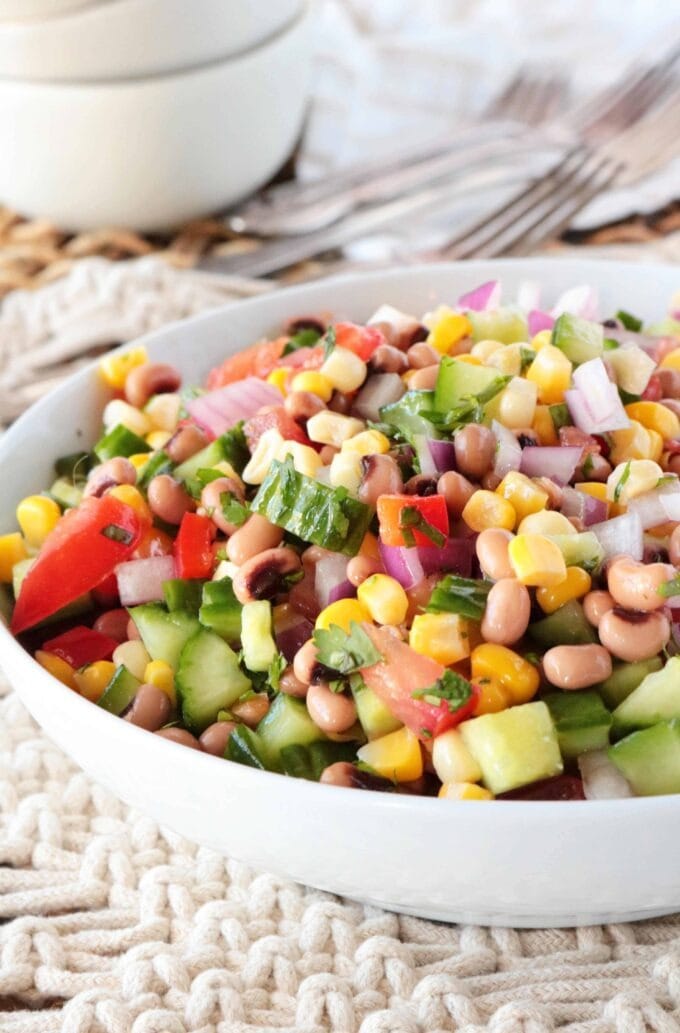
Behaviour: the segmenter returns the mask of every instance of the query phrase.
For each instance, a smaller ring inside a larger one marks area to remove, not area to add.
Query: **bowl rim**
[[[112,349],[109,355],[123,352],[132,346],[151,345],[179,329],[190,332],[200,325],[225,318],[228,312],[253,310],[284,295],[292,300],[310,293],[332,292],[334,287],[368,280],[377,283],[400,279],[411,274],[435,270],[444,274],[483,269],[486,275],[491,264],[497,267],[501,281],[504,269],[533,266],[537,260],[560,264],[567,272],[579,269],[581,279],[589,279],[589,272],[595,277],[603,266],[630,270],[632,262],[602,259],[563,258],[551,255],[526,258],[412,264],[389,268],[345,272],[306,283],[280,288],[264,294],[219,306],[185,319],[172,322]],[[242,786],[244,792],[266,790],[284,792],[286,785],[291,786],[315,807],[324,799],[323,794],[330,790],[377,815],[383,811],[408,814],[417,806],[423,819],[441,818],[441,803],[438,798],[373,791],[357,793],[355,789],[327,785],[257,769],[231,762],[230,767],[221,769]],[[216,771],[216,763],[225,763],[222,758],[192,750],[141,729],[103,710],[69,689],[46,671],[11,633],[4,618],[0,622],[0,662],[6,653],[20,664],[28,664],[32,676],[44,682],[45,690],[53,694],[58,705],[77,714],[89,709],[95,729],[101,721],[102,732],[115,727],[111,722],[118,722],[118,734],[135,736],[151,750],[181,750],[188,764],[190,753],[195,763],[212,765],[206,771]],[[618,799],[574,801],[544,801],[502,800],[503,810],[520,820],[555,821],[558,814],[561,826],[570,816],[602,818],[614,804],[618,816],[624,817],[627,811],[675,815],[680,804],[680,793]],[[99,359],[94,359],[25,411],[0,438],[0,466],[25,426],[30,426],[53,400],[70,392],[79,381],[84,387],[98,367]],[[655,262],[643,264],[647,273],[679,271],[672,263]],[[486,813],[487,801],[466,801],[466,812],[472,816]],[[562,808],[566,802],[577,805],[576,810]],[[169,759],[177,754],[160,753]]]

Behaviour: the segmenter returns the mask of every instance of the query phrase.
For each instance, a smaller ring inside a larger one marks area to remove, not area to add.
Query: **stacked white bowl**
[[[118,224],[144,232],[169,230],[185,221],[223,209],[264,184],[290,155],[303,123],[312,57],[311,0],[0,0],[0,202],[30,216],[46,216],[70,231]]]

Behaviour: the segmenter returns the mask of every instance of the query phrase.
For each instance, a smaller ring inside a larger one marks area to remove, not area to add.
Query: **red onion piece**
[[[332,591],[347,580],[347,571],[348,557],[337,553],[329,553],[317,561],[315,568],[315,594],[322,610],[332,601],[331,596]]]
[[[563,485],[569,483],[582,456],[582,448],[575,446],[527,446],[522,450],[520,471],[530,477],[549,477]]]
[[[497,445],[494,467],[494,473],[502,479],[509,471],[516,471],[520,469],[522,454],[522,449],[514,434],[507,428],[494,419],[490,428],[496,437]]]
[[[606,558],[610,558],[616,555],[625,554],[638,561],[642,561],[644,552],[643,529],[639,516],[634,512],[629,511],[625,514],[590,526],[590,530],[595,534],[604,550]]]
[[[501,295],[501,283],[497,280],[487,282],[472,290],[460,296],[457,303],[459,308],[474,311],[481,311],[497,308],[499,304]]]
[[[154,556],[147,558],[132,560],[119,564],[115,571],[121,604],[127,606],[163,600],[163,583],[176,577],[174,557],[170,556]]]
[[[593,408],[594,402],[588,400],[582,391],[576,388],[565,391],[565,400],[574,425],[587,434],[601,434],[620,429],[625,429],[630,425],[630,421],[620,400],[614,384],[611,384],[611,389],[616,395],[617,406],[612,397],[609,415],[604,416],[600,413],[600,417],[593,415]]]
[[[551,330],[555,322],[555,318],[548,313],[537,309],[533,309],[528,313],[527,320],[529,332],[531,337],[544,330]]]
[[[475,552],[475,537],[465,538],[448,539],[445,545],[441,547],[434,546],[419,546],[417,549],[424,574],[428,575],[440,572],[452,572],[464,577],[469,577],[472,569],[472,563]]]
[[[405,392],[405,386],[400,376],[395,373],[387,373],[383,374],[376,374],[368,378],[356,397],[352,411],[362,418],[376,421],[380,419],[380,408],[399,400]]]
[[[296,653],[311,637],[314,630],[314,625],[302,615],[298,615],[298,619],[275,632],[275,638],[277,647],[288,663],[292,663]]]
[[[453,471],[457,468],[454,443],[451,441],[445,441],[433,439],[427,439],[427,444],[437,472],[441,474],[449,471]]]
[[[568,517],[576,517],[582,521],[585,526],[603,522],[607,519],[608,504],[588,494],[566,486],[563,490],[561,512]]]
[[[436,477],[439,472],[432,453],[429,439],[424,435],[414,435],[413,442],[421,474],[431,477]]]
[[[596,289],[589,285],[581,285],[569,289],[562,294],[551,311],[552,315],[556,318],[566,312],[587,320],[598,320],[599,301]]]
[[[416,547],[410,548],[399,546],[390,546],[380,542],[379,548],[383,565],[386,573],[397,580],[404,589],[409,589],[420,583],[424,579],[425,575],[419,554],[420,550]]]
[[[356,587],[348,580],[346,580],[331,588],[328,598],[330,604],[343,599],[356,597]]]
[[[248,419],[264,406],[282,404],[281,392],[275,387],[256,377],[249,377],[187,401],[186,408],[196,422],[218,436],[240,421]]]
[[[628,782],[618,769],[611,761],[604,750],[596,750],[582,754],[577,761],[582,778],[585,798],[589,800],[627,798],[634,795]]]

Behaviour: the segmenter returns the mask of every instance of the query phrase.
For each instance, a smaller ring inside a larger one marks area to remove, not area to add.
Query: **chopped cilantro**
[[[280,653],[278,653],[271,662],[267,673],[267,677],[269,684],[273,689],[278,691],[281,676],[287,665],[286,658]]]
[[[665,598],[670,598],[680,594],[680,576],[661,584],[657,590],[659,595],[663,596]]]
[[[624,310],[619,310],[616,314],[616,318],[620,321],[627,330],[634,332],[639,332],[642,330],[643,324],[640,319]]]
[[[111,540],[127,545],[131,542],[134,536],[131,532],[124,528],[114,524],[109,524],[102,529],[100,533],[105,537]]]
[[[336,334],[335,327],[331,325],[327,329],[325,334],[321,342],[324,350],[324,359],[328,359],[336,346]]]
[[[431,524],[415,506],[406,506],[400,511],[399,525],[406,547],[412,547],[416,545],[414,530],[418,531],[430,540],[435,546],[442,547],[446,541],[446,536]]]
[[[626,464],[624,469],[616,485],[614,493],[614,502],[618,502],[624,487],[630,477],[631,469],[631,459]]]
[[[478,621],[482,619],[486,605],[486,600],[492,583],[481,580],[469,579],[450,574],[443,577],[434,588],[426,609],[430,613],[447,612],[457,614],[466,618]]]
[[[295,334],[290,337],[283,350],[282,356],[286,356],[302,348],[312,347],[317,344],[321,336],[317,329],[309,327],[300,330]]]
[[[347,675],[380,662],[383,658],[367,634],[358,623],[351,621],[349,634],[333,623],[328,629],[316,629],[313,634],[313,639],[318,651],[318,662],[332,670]]]
[[[441,677],[432,685],[425,689],[415,691],[411,694],[415,698],[422,698],[429,702],[443,700],[447,702],[450,711],[454,713],[469,700],[472,693],[472,687],[469,681],[455,671],[447,669]]]
[[[476,395],[465,396],[450,410],[444,413],[437,411],[422,411],[421,415],[431,422],[440,431],[453,431],[459,427],[469,423],[481,423],[484,418],[484,406],[503,390],[512,378],[505,375],[499,375],[483,390]]]
[[[527,367],[531,365],[536,357],[536,352],[532,349],[522,345],[520,348],[521,372],[524,372]]]
[[[249,515],[249,510],[232,492],[226,491],[220,494],[220,503],[223,515],[228,522],[238,527],[242,526],[245,522]]]
[[[582,464],[582,473],[586,478],[591,472],[594,464],[593,455],[590,451],[586,457]]]
[[[603,344],[604,350],[614,350],[619,347],[619,343],[617,340],[610,338],[603,338]]]

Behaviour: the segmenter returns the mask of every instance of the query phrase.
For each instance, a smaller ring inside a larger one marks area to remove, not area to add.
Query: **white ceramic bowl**
[[[48,734],[94,777],[125,800],[193,840],[257,866],[321,888],[384,907],[436,919],[527,926],[573,925],[640,919],[680,908],[680,796],[576,803],[454,802],[328,787],[243,767],[169,743],[106,713],[64,687],[39,667],[2,626],[0,630],[0,659],[17,692]],[[680,268],[547,259],[423,267],[342,277],[299,287],[222,309],[149,335],[145,341],[152,357],[176,364],[191,383],[200,380],[212,365],[299,313],[331,309],[336,316],[364,320],[384,301],[418,313],[499,275],[510,298],[525,277],[543,282],[548,298],[579,282],[599,285],[605,315],[623,306],[649,319],[661,313],[680,280]],[[15,502],[52,480],[51,460],[93,441],[98,432],[104,395],[93,367],[79,373],[20,419],[0,442],[3,491],[0,497],[0,529],[13,529]]]
[[[0,20],[12,20],[51,19],[73,10],[98,4],[114,2],[111,0],[0,0]]]
[[[0,196],[5,204],[29,216],[47,216],[65,229],[79,230],[108,225],[129,226],[144,232],[168,229],[190,219],[224,208],[264,184],[288,157],[302,126],[310,71],[313,15],[309,3],[299,18],[271,40],[244,55],[174,75],[107,83],[40,83],[0,80]]]
[[[110,0],[79,7],[58,18],[0,23],[0,77],[39,81],[65,81],[104,80],[165,74],[231,57],[258,46],[285,28],[300,12],[303,0],[174,0]],[[61,0],[74,5],[83,0]],[[40,0],[47,6],[55,0]]]

